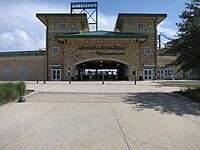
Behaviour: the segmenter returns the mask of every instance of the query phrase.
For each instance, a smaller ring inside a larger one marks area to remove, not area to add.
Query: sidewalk
[[[70,85],[66,82],[48,82],[45,84],[41,83],[37,84],[34,82],[27,82],[27,89],[35,89],[35,93],[27,97],[27,102],[23,103],[19,103],[13,102],[0,107],[0,149],[11,150],[18,150],[25,149],[29,150],[34,149],[40,150],[47,149],[53,150],[57,149],[81,150],[141,150],[143,149],[162,150],[186,150],[191,149],[196,150],[200,149],[200,104],[192,103],[182,97],[169,93],[172,91],[181,89],[176,87],[164,87],[160,86],[156,83],[146,82],[140,82],[136,85],[128,81],[126,82],[105,82],[105,85],[101,85],[101,82],[75,82]]]

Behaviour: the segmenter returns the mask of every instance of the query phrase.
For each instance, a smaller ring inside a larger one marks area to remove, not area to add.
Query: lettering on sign
[[[99,55],[125,55],[125,53],[123,52],[107,52],[97,51],[96,54]]]
[[[80,46],[79,45],[78,50],[125,50],[125,47],[123,46]]]
[[[97,2],[72,2],[71,4],[71,8],[74,9],[90,9],[97,8]]]
[[[96,8],[97,6],[97,4],[96,3],[90,4],[84,3],[86,4],[76,4],[72,3],[72,8]]]

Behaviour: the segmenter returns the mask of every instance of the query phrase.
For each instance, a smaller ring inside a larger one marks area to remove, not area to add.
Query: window
[[[66,24],[65,23],[61,23],[60,26],[60,30],[65,30],[66,28]]]
[[[165,77],[171,77],[172,74],[173,76],[173,69],[171,68],[166,68],[165,71]]]
[[[184,71],[183,69],[183,79],[186,79],[184,80],[189,79],[190,72],[188,71]]]
[[[144,79],[147,80],[151,80],[152,78],[152,69],[144,69]]]
[[[57,54],[59,53],[59,47],[52,47],[52,53]]]
[[[143,30],[144,28],[144,24],[140,23],[137,25],[137,29],[139,30]]]
[[[11,76],[11,68],[2,68],[1,71],[2,69],[1,73],[2,71],[2,76],[7,76],[5,77],[10,76]]]
[[[61,69],[52,69],[52,80],[61,80]]]
[[[19,70],[19,76],[28,76],[29,74],[29,68],[27,67],[21,67]]]
[[[159,79],[163,80],[164,78],[164,70],[162,69],[158,69],[158,79]]]
[[[151,54],[152,49],[149,47],[145,47],[144,50],[144,54]]]

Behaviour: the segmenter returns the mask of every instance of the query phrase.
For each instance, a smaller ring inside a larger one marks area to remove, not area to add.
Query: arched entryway
[[[104,79],[105,80],[115,81],[120,80],[128,80],[128,72],[127,74],[128,68],[128,64],[125,62],[118,60],[110,58],[109,59],[103,58],[100,58],[96,59],[89,59],[78,62],[75,64],[76,72],[76,80],[83,80],[92,81],[102,80],[103,77]]]

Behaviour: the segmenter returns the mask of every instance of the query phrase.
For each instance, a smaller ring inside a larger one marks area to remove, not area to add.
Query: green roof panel
[[[117,32],[105,31],[92,31],[90,32],[83,32],[71,34],[60,34],[56,35],[56,39],[71,38],[138,38],[147,39],[148,37],[147,35],[131,33],[121,33]]]

